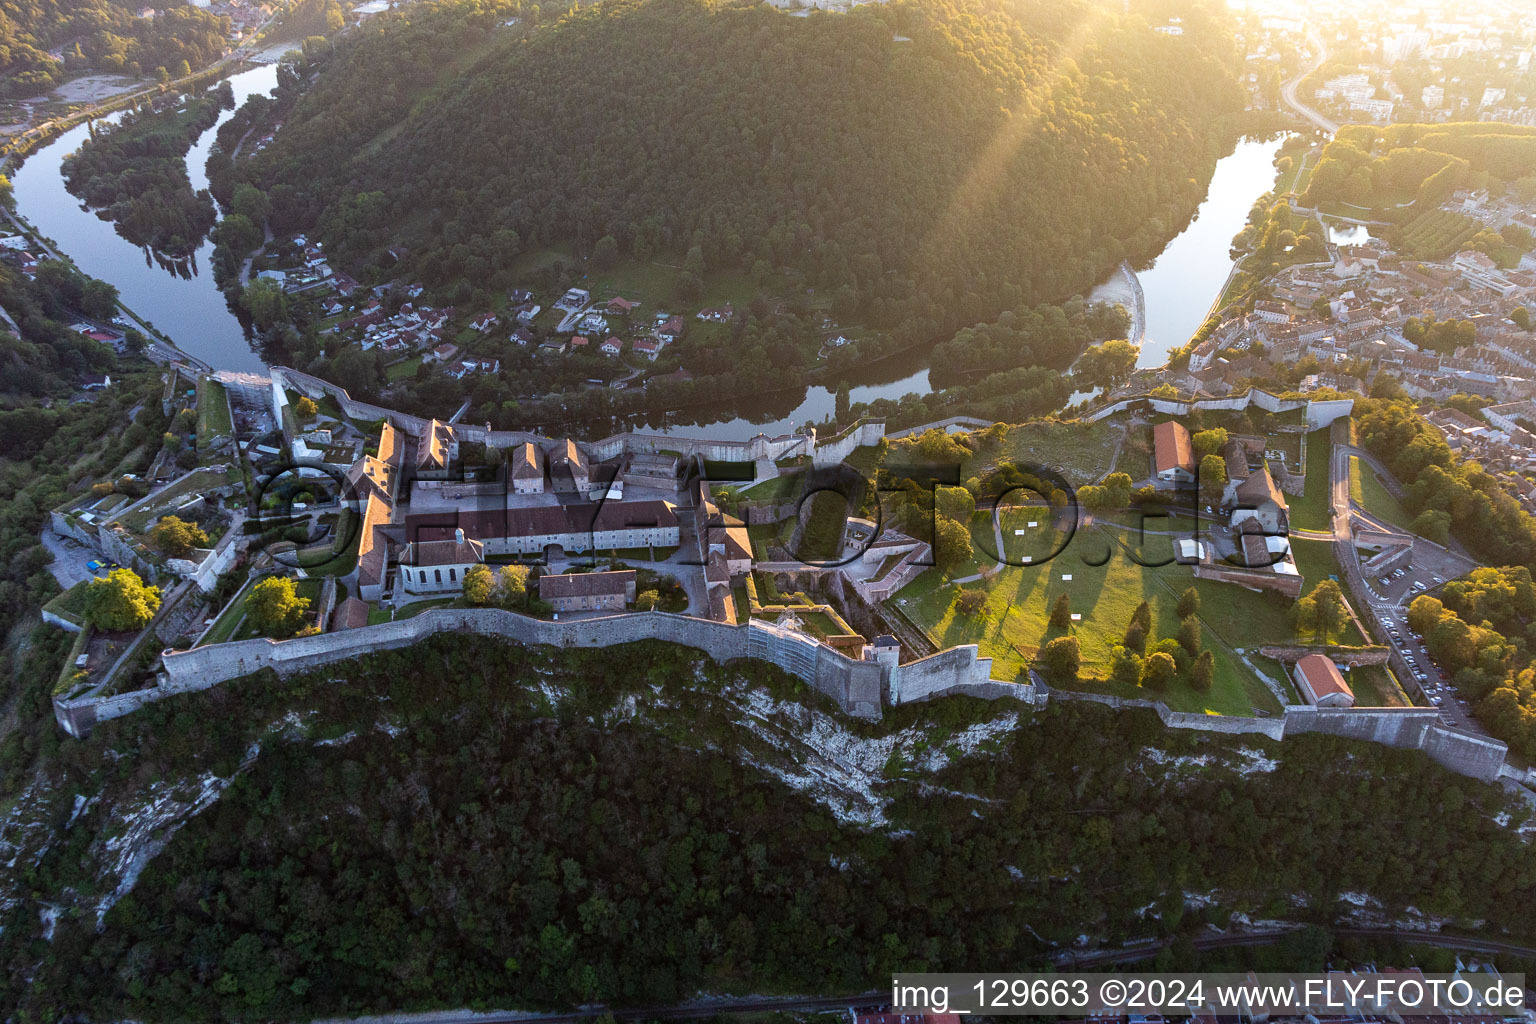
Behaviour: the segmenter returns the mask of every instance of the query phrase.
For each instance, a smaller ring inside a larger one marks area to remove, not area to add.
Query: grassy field
[[[1311,530],[1329,530],[1331,525],[1331,518],[1329,514],[1330,498],[1329,465],[1331,450],[1327,427],[1307,434],[1307,474],[1304,497],[1288,496],[1290,512],[1290,524],[1293,528]]]
[[[413,378],[422,363],[422,357],[418,355],[391,365],[386,369],[386,377],[388,381],[393,382]]]
[[[1293,556],[1298,569],[1305,581],[1304,592],[1308,592],[1319,582],[1332,576],[1341,576],[1338,565],[1333,556],[1331,542],[1303,540],[1292,538],[1291,543]],[[1329,637],[1332,641],[1346,645],[1363,645],[1367,640],[1351,621],[1340,636]]]
[[[216,436],[232,437],[233,429],[227,395],[223,385],[209,378],[201,378],[197,386],[197,431],[199,448],[205,448]]]
[[[1126,557],[1119,531],[1097,526],[1080,531],[1057,557],[1040,566],[1007,566],[984,584],[988,600],[982,613],[974,618],[961,615],[954,605],[962,587],[945,583],[933,569],[899,592],[893,605],[941,646],[974,643],[993,661],[993,676],[1000,679],[1018,678],[1046,641],[1068,632],[1078,637],[1083,659],[1083,687],[1135,697],[1160,697],[1175,709],[1247,716],[1257,708],[1274,713],[1280,706],[1260,681],[1242,665],[1230,646],[1291,639],[1286,600],[1274,595],[1259,595],[1230,585],[1195,580],[1184,566],[1144,567]],[[1205,645],[1215,653],[1216,679],[1210,694],[1200,694],[1181,681],[1161,696],[1132,686],[1093,681],[1106,675],[1112,649],[1118,644],[1137,605],[1145,599],[1152,613],[1153,639],[1174,636],[1179,625],[1175,610],[1181,592],[1191,585],[1201,593]],[[1050,609],[1061,594],[1068,595],[1072,611],[1083,616],[1064,630],[1049,626]],[[1048,548],[1061,541],[1062,534],[1041,527],[1018,543]],[[1012,531],[1005,531],[1005,546],[1012,546]]]
[[[1371,514],[1403,529],[1410,530],[1414,518],[1390,492],[1370,467],[1362,464],[1358,456],[1350,456],[1350,498]]]
[[[1121,428],[1104,421],[1095,424],[1063,423],[1051,421],[1036,421],[1010,427],[1002,445],[1003,456],[1018,463],[1047,466],[1058,470],[1074,485],[1099,481],[1110,472],[1111,461],[1122,434]],[[967,467],[966,473],[977,472],[973,467]]]
[[[1353,668],[1346,673],[1346,679],[1354,692],[1356,707],[1400,707],[1411,706],[1412,702],[1385,666],[1373,665]]]

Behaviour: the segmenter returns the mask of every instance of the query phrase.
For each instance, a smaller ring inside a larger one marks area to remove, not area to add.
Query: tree
[[[121,568],[112,571],[105,577],[97,577],[86,584],[82,605],[85,619],[98,628],[116,631],[140,629],[150,622],[161,605],[161,593],[158,587],[146,585],[133,569]]]
[[[1413,632],[1423,637],[1429,636],[1446,612],[1442,600],[1426,594],[1415,598],[1409,606],[1407,614],[1408,625]]]
[[[1201,651],[1202,632],[1201,621],[1196,617],[1192,616],[1182,620],[1177,633],[1177,640],[1182,649],[1188,653],[1191,658],[1198,656]]]
[[[298,596],[294,580],[285,576],[269,576],[253,586],[245,602],[245,612],[254,627],[264,635],[279,639],[293,636],[302,627],[304,616],[310,605],[310,598]]]
[[[973,542],[969,530],[956,520],[946,515],[939,514],[934,517],[934,557],[936,566],[946,572],[959,565],[969,562],[974,556]]]
[[[1298,601],[1293,610],[1295,625],[1298,633],[1310,633],[1315,640],[1326,644],[1332,635],[1343,627],[1347,617],[1345,601],[1337,581],[1325,579],[1316,584],[1309,593]]]
[[[1220,503],[1227,481],[1226,463],[1221,455],[1212,454],[1202,457],[1199,466],[1199,481],[1201,498],[1208,505],[1215,505]]]
[[[287,299],[282,287],[275,281],[264,278],[258,278],[247,285],[243,292],[242,303],[257,327],[262,330],[266,330],[284,321],[287,316]]]
[[[307,423],[315,418],[319,411],[317,403],[307,396],[301,396],[294,405],[295,414],[301,423]]]
[[[1202,693],[1207,693],[1212,689],[1214,678],[1214,656],[1211,651],[1205,650],[1200,653],[1190,671],[1190,681],[1193,688]]]
[[[1114,339],[1086,349],[1079,358],[1073,369],[1074,375],[1082,378],[1083,382],[1090,386],[1110,389],[1127,379],[1135,368],[1141,347],[1122,339]]]
[[[504,608],[512,609],[524,605],[527,595],[527,582],[530,576],[530,567],[523,565],[510,564],[502,566],[498,575],[495,594],[496,603]]]
[[[659,591],[652,589],[638,593],[635,602],[635,606],[637,610],[645,611],[654,610],[658,605],[660,598]]]
[[[1112,653],[1109,674],[1112,680],[1128,685],[1134,686],[1139,684],[1142,668],[1142,660],[1139,654],[1123,646],[1116,646]]]
[[[161,518],[157,524],[149,531],[148,539],[155,548],[168,557],[175,558],[185,558],[196,548],[208,547],[209,539],[205,531],[198,524],[187,522],[174,515],[168,515]]]
[[[270,202],[265,192],[253,185],[242,182],[235,186],[231,206],[232,212],[243,217],[259,230],[266,222],[270,214]]]
[[[960,613],[969,617],[974,617],[982,611],[986,604],[986,592],[982,590],[963,590],[956,599],[956,608]]]
[[[1451,513],[1438,509],[1427,509],[1417,515],[1410,525],[1411,531],[1438,544],[1444,545],[1448,543],[1452,518]]]
[[[1177,605],[1176,612],[1180,619],[1185,619],[1197,614],[1200,608],[1201,600],[1200,594],[1197,588],[1190,586],[1181,595]]]
[[[1219,454],[1229,440],[1229,432],[1224,428],[1213,428],[1197,432],[1190,437],[1195,457],[1203,460],[1204,456]]]
[[[473,566],[464,573],[462,592],[466,604],[477,607],[484,606],[490,602],[495,585],[495,577],[488,566],[482,564]]]
[[[970,491],[963,487],[953,486],[937,486],[935,490],[935,507],[939,513],[961,523],[968,523],[975,511],[975,500]]]
[[[1128,649],[1138,654],[1144,653],[1148,634],[1137,623],[1132,622],[1127,628],[1123,637],[1123,645]]]
[[[605,235],[596,242],[592,255],[592,261],[597,268],[606,270],[616,266],[619,260],[619,249],[617,241],[613,235]]]
[[[1150,634],[1152,625],[1150,607],[1148,601],[1144,600],[1139,603],[1130,619],[1130,624],[1139,628],[1144,635]]]
[[[1529,310],[1524,306],[1517,306],[1510,312],[1509,317],[1518,327],[1525,331],[1530,331],[1532,328],[1532,318]]]
[[[1041,659],[1053,679],[1065,682],[1076,681],[1080,667],[1080,650],[1077,638],[1072,636],[1061,636],[1051,640],[1042,648]]]
[[[1049,619],[1050,627],[1064,629],[1070,626],[1071,620],[1071,612],[1069,595],[1062,593],[1055,602]]]
[[[1172,656],[1163,652],[1154,652],[1146,657],[1143,662],[1141,681],[1142,686],[1160,692],[1166,690],[1177,672],[1177,666]]]

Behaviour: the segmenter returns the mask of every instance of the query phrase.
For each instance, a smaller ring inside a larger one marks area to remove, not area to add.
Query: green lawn
[[[417,370],[422,365],[422,357],[418,355],[391,365],[386,369],[386,378],[391,382],[414,378]]]
[[[1371,514],[1403,529],[1410,530],[1414,518],[1390,492],[1371,468],[1362,464],[1358,456],[1350,456],[1350,495],[1352,500]]]
[[[57,595],[44,605],[44,609],[78,625],[84,623],[84,594],[87,583],[81,582]]]
[[[1290,513],[1290,525],[1297,529],[1325,531],[1331,529],[1329,467],[1331,448],[1328,427],[1307,434],[1307,470],[1305,495],[1301,497],[1292,495],[1287,497]]]
[[[1304,592],[1308,592],[1319,582],[1332,576],[1339,576],[1342,585],[1342,575],[1333,554],[1331,542],[1299,539],[1292,538],[1291,544],[1294,560],[1305,581]],[[1367,641],[1351,621],[1345,628],[1341,636],[1330,637],[1331,641],[1348,646],[1364,645]]]
[[[954,602],[962,587],[944,583],[936,569],[926,572],[897,595],[893,608],[926,631],[939,647],[975,643],[993,660],[993,678],[1017,679],[1046,641],[1067,631],[1078,637],[1083,656],[1082,687],[1139,697],[1159,697],[1176,709],[1234,715],[1250,715],[1256,707],[1275,712],[1280,705],[1228,648],[1232,644],[1248,646],[1265,639],[1284,640],[1292,635],[1285,615],[1289,603],[1275,595],[1260,595],[1229,585],[1194,580],[1187,567],[1176,565],[1148,569],[1126,558],[1118,531],[1092,526],[1079,532],[1059,556],[1041,566],[1008,566],[984,584],[988,597],[983,613],[973,619],[958,613]],[[1146,599],[1152,612],[1154,640],[1175,635],[1179,626],[1175,610],[1180,593],[1193,584],[1201,594],[1206,646],[1216,655],[1216,679],[1210,694],[1199,694],[1180,679],[1165,695],[1096,680],[1106,675],[1112,648],[1118,644],[1137,605]],[[1064,631],[1049,626],[1050,610],[1060,594],[1066,594],[1081,619]],[[1029,543],[1051,544],[1043,529]]]
[[[233,429],[227,395],[223,385],[207,377],[199,379],[197,386],[197,430],[199,447],[206,447],[216,436],[232,437]]]
[[[1400,707],[1411,706],[1412,702],[1386,667],[1381,665],[1358,666],[1344,674],[1355,695],[1357,707]]]
[[[343,509],[330,538],[315,545],[297,550],[292,558],[309,576],[344,576],[352,572],[356,567],[361,536],[356,514],[350,509]],[[345,540],[345,547],[338,550],[335,544]]]

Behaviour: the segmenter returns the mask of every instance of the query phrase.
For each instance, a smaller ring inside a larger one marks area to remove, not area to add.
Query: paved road
[[[1329,134],[1335,133],[1340,125],[1300,101],[1297,96],[1297,88],[1302,80],[1318,68],[1327,60],[1328,52],[1325,45],[1309,23],[1307,27],[1307,37],[1313,46],[1315,53],[1312,63],[1291,79],[1282,85],[1281,93],[1283,102],[1301,116]]]
[[[119,302],[118,309],[121,315],[131,321],[145,336],[149,342],[144,354],[152,360],[164,364],[179,362],[188,364],[205,372],[212,372],[213,366],[157,339],[155,332],[129,308]],[[71,261],[42,237],[39,233],[18,216],[5,209],[4,214],[16,230],[28,234],[39,248],[50,257],[67,263]]]

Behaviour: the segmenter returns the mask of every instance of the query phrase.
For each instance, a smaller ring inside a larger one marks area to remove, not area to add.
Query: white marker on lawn
[[[1072,581],[1073,577],[1071,574],[1063,574],[1061,578],[1063,582]]]
[[[1071,621],[1080,621],[1082,617],[1081,613],[1071,613]]]

